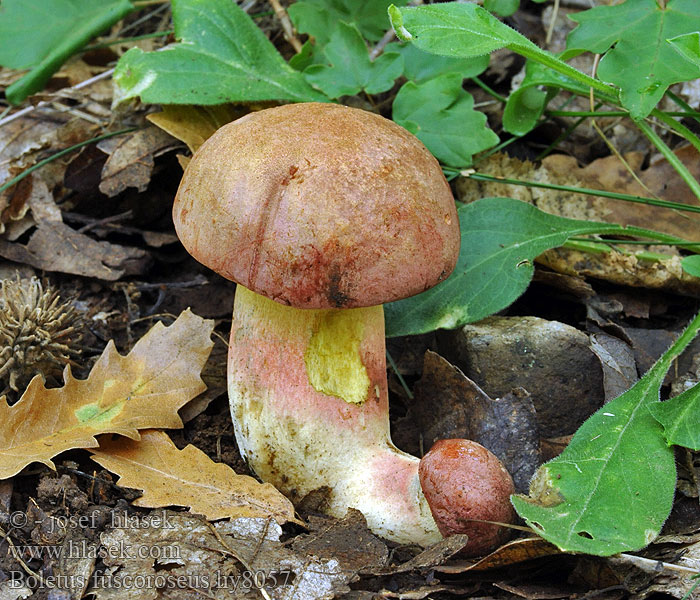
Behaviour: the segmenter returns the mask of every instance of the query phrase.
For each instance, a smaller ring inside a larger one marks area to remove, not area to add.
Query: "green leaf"
[[[318,46],[310,40],[307,40],[302,46],[300,51],[289,59],[289,65],[296,70],[302,72],[309,66],[313,64],[323,64],[325,57],[321,51],[320,53]]]
[[[312,88],[300,73],[289,66],[262,32],[237,5],[229,0],[172,0],[172,6],[175,34],[180,42],[157,52],[144,53],[139,48],[132,48],[120,59],[113,78],[118,87],[118,101],[138,97],[145,103],[214,105],[231,102],[270,100],[305,101],[328,101],[326,97]]]
[[[696,277],[700,277],[700,255],[692,255],[686,257],[682,259],[681,263],[682,269],[691,275]]]
[[[499,141],[498,136],[486,126],[486,116],[473,108],[473,97],[462,88],[462,76],[457,74],[445,74],[420,84],[408,82],[402,86],[393,102],[392,113],[393,120],[418,137],[437,158],[446,165],[461,167],[469,165],[474,154],[493,146]]]
[[[672,362],[695,336],[700,326],[700,314],[659,361],[632,388],[604,406],[584,423],[561,455],[542,466],[533,479],[530,489],[530,497],[513,496],[512,501],[516,510],[537,533],[563,550],[605,556],[641,548],[649,544],[658,534],[672,507],[676,478],[674,454],[664,441],[660,425],[652,416],[650,408],[658,403],[659,391],[665,375]]]
[[[474,77],[482,73],[489,66],[489,54],[472,58],[457,58],[438,56],[421,50],[412,44],[398,43],[394,42],[387,45],[384,52],[398,52],[404,57],[404,75],[407,79],[416,83],[421,83],[438,76],[449,73],[459,74],[464,78]]]
[[[392,25],[398,38],[404,41],[410,41],[419,48],[437,55],[467,58],[484,55],[498,49],[505,47],[527,58],[537,61],[571,79],[605,94],[611,94],[615,91],[607,85],[577,70],[553,55],[542,50],[526,38],[501,22],[487,11],[473,3],[448,2],[417,7],[399,8],[393,5],[388,8]]]
[[[508,98],[504,109],[503,124],[505,130],[514,135],[524,135],[533,129],[542,115],[549,100],[556,95],[559,89],[564,89],[580,95],[587,95],[589,88],[570,78],[561,74],[542,64],[528,59],[525,66],[525,75],[518,89],[512,92]],[[616,102],[616,97],[606,96],[609,101]],[[542,87],[547,90],[538,89]],[[599,98],[606,97],[598,95]]]
[[[690,448],[696,451],[700,450],[700,383],[696,385],[675,397],[662,402],[651,404],[649,408],[653,417],[663,426],[665,439],[669,445],[676,445]]]
[[[393,5],[389,8],[389,15],[396,34],[400,40],[412,42],[422,49],[442,56],[470,57],[487,54],[495,50],[513,45],[531,46],[533,50],[539,50],[535,45],[479,6],[469,3],[445,3],[420,7],[400,8]]]
[[[50,78],[69,57],[86,45],[88,41],[108,28],[135,9],[129,0],[102,0],[98,2],[91,0],[4,0],[0,6],[0,65],[16,69],[33,69],[6,89],[6,97],[11,104],[19,104],[28,96],[42,89]]]
[[[387,336],[413,335],[441,328],[453,328],[482,319],[508,306],[524,292],[532,278],[534,258],[546,250],[560,246],[571,236],[595,233],[616,233],[620,235],[631,235],[642,230],[612,224],[573,220],[548,214],[527,203],[509,198],[486,198],[461,207],[458,211],[461,230],[461,246],[459,260],[452,275],[439,285],[418,295],[385,305]]]
[[[494,13],[502,17],[508,17],[515,13],[519,7],[520,0],[484,0],[484,8],[489,11]]]
[[[547,92],[528,82],[510,94],[504,109],[503,120],[503,126],[505,131],[514,135],[524,135],[534,128],[544,111],[548,98]],[[537,64],[529,62],[528,64]]]
[[[403,59],[399,53],[385,52],[374,61],[370,60],[368,50],[356,26],[340,22],[337,26],[332,40],[325,48],[324,54],[330,65],[322,64],[311,65],[305,69],[304,75],[310,83],[331,98],[338,98],[344,95],[354,95],[364,90],[369,94],[377,94],[390,89],[403,70]]]
[[[387,7],[391,4],[391,0],[303,0],[289,5],[288,13],[297,30],[302,33],[306,33],[314,37],[318,45],[324,46],[331,41],[333,33],[338,22],[343,22],[356,25],[363,37],[370,41],[378,41],[391,26],[387,17]],[[405,5],[407,0],[400,0],[394,4]]]
[[[700,78],[700,67],[687,60],[682,60],[667,39],[696,31],[700,28],[700,3],[696,0],[666,0],[664,9],[656,0],[628,0],[624,3],[613,6],[600,6],[570,16],[580,25],[568,36],[567,49],[583,49],[600,54],[606,53],[599,63],[597,74],[601,80],[612,83],[621,88],[621,102],[636,120],[647,116],[660,100],[670,84]]]
[[[667,40],[676,51],[682,56],[697,66],[700,66],[700,32],[696,31],[690,33],[684,34]]]

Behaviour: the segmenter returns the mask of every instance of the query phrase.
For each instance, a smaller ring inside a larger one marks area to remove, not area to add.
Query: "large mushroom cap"
[[[195,258],[220,274],[274,300],[300,308],[360,307],[380,304],[420,293],[448,277],[455,265],[459,250],[459,228],[453,197],[438,163],[418,139],[391,121],[369,112],[333,104],[306,103],[281,106],[252,113],[219,129],[194,155],[184,174],[174,203],[173,216],[179,239]]]

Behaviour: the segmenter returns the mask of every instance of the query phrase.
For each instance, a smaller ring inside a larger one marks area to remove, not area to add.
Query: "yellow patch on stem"
[[[330,309],[321,311],[304,357],[309,382],[318,392],[338,397],[350,403],[361,404],[366,400],[371,382],[361,358],[360,349],[363,333],[363,321],[356,312],[369,309]]]

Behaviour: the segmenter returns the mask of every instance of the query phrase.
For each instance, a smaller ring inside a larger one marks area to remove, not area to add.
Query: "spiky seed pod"
[[[3,279],[0,284],[0,386],[5,388],[0,394],[12,390],[19,393],[36,374],[41,374],[46,378],[56,374],[80,352],[76,345],[80,338],[80,314],[71,304],[61,300],[58,291],[49,285],[46,289],[38,279],[22,280],[18,277],[14,279]]]

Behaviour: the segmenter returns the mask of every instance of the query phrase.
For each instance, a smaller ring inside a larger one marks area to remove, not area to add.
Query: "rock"
[[[524,387],[531,395],[537,412],[541,436],[554,437],[573,433],[586,418],[601,406],[604,400],[603,375],[599,361],[590,349],[588,335],[568,325],[535,317],[491,317],[480,322],[467,325],[460,329],[441,333],[439,340],[440,353],[454,363],[492,398],[501,397],[517,387]]]

